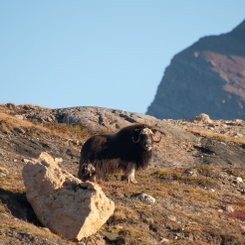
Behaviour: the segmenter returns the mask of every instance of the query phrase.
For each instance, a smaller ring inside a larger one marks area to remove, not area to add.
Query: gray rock
[[[154,204],[156,201],[156,199],[150,195],[149,195],[145,193],[138,193],[131,195],[131,198],[136,198],[142,201],[147,202]]]
[[[243,195],[245,195],[245,187],[242,187],[237,190]]]
[[[208,115],[204,113],[201,114],[195,117],[195,120],[205,123],[212,123],[212,121],[209,116],[210,115]]]
[[[176,216],[170,214],[166,216],[168,217],[167,218],[172,221],[175,222],[177,222],[177,220]]]
[[[30,162],[32,160],[28,159],[22,159],[22,163],[23,162],[26,164]]]
[[[206,137],[201,138],[197,135],[190,132],[180,125],[185,122],[180,121],[160,120],[148,115],[143,114],[105,108],[84,106],[67,108],[51,109],[32,106],[28,105],[29,106],[18,106],[18,114],[21,114],[32,120],[38,120],[46,122],[50,121],[50,118],[56,122],[63,123],[72,123],[79,124],[80,127],[83,128],[91,134],[106,133],[116,132],[121,128],[135,122],[138,123],[144,123],[154,127],[163,132],[161,142],[155,145],[153,151],[153,156],[150,162],[152,166],[177,167],[189,167],[195,164],[201,163],[226,166],[230,166],[231,162],[235,166],[244,165],[244,149],[238,145],[232,144],[224,144],[221,142],[205,138]],[[81,146],[84,141],[84,138],[81,142],[76,140],[68,141],[71,144],[77,145]],[[40,153],[39,149],[35,150],[33,148],[33,157]],[[39,146],[41,142],[37,142],[37,146]],[[22,148],[25,148],[24,143]],[[208,151],[205,149],[211,149]]]
[[[24,129],[19,127],[18,128],[14,128],[14,131],[20,134],[25,134],[26,133]]]
[[[187,168],[184,172],[185,175],[190,176],[196,177],[198,174],[197,170],[193,168]]]
[[[162,238],[162,241],[161,239],[160,244],[166,244],[170,242],[170,240],[166,238]]]
[[[15,115],[16,118],[22,120],[24,120],[26,118],[22,115]]]
[[[145,115],[138,113],[133,113],[125,111],[98,107],[80,106],[82,107],[76,107],[57,109],[56,112],[56,117],[57,121],[61,123],[74,124],[74,123],[81,124],[85,126],[91,131],[95,133],[99,131],[110,131],[114,130],[114,131],[131,123],[146,123],[152,125],[156,125],[156,119],[153,117]]]
[[[237,177],[236,180],[236,181],[238,184],[243,183],[243,179],[241,177]]]
[[[226,210],[229,214],[230,213],[234,212],[234,208],[232,206],[228,205],[226,206],[225,207],[225,212]]]
[[[26,190],[27,199],[33,208],[40,222],[54,232],[69,239],[81,240],[82,238],[87,237],[97,232],[113,213],[115,208],[114,202],[107,198],[99,185],[91,182],[82,182],[64,170],[61,170],[52,157],[46,153],[41,153],[40,158],[26,164],[23,169],[23,177]]]

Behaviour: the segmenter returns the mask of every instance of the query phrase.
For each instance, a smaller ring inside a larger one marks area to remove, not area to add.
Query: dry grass
[[[0,205],[0,214],[2,212],[3,213],[7,212],[7,209],[5,205],[1,204]]]
[[[1,112],[0,113],[0,130],[7,133],[14,130],[14,128],[22,128],[25,130],[32,130],[36,132],[37,130],[44,133],[47,133],[62,137],[77,138],[81,139],[89,136],[89,132],[88,131],[82,124],[71,124],[69,125],[65,124],[49,123],[45,124],[45,123],[32,122],[24,119],[20,119],[14,116]]]
[[[163,181],[172,181],[174,180],[180,183],[197,186],[212,188],[217,186],[217,181],[216,181],[212,178],[208,178],[210,177],[200,175],[188,176],[183,172],[183,169],[159,169],[152,174]]]
[[[245,144],[245,137],[232,137],[222,134],[216,133],[210,130],[207,130],[199,128],[192,128],[190,127],[186,130],[192,133],[197,134],[201,136],[206,137],[217,140],[223,142],[230,142],[240,144]]]
[[[210,177],[199,175],[195,177],[189,176],[185,176],[182,169],[149,169],[138,173],[137,177],[139,182],[137,185],[129,185],[123,182],[114,181],[109,183],[104,181],[103,188],[107,193],[117,192],[117,199],[113,193],[112,197],[118,205],[114,215],[111,220],[113,226],[122,227],[115,232],[124,231],[124,236],[128,244],[134,244],[131,242],[135,240],[135,244],[145,241],[145,244],[151,244],[150,241],[146,242],[147,238],[152,237],[152,231],[149,227],[153,224],[157,224],[156,239],[160,239],[161,234],[169,234],[169,230],[182,229],[180,223],[164,219],[164,213],[169,213],[177,217],[177,221],[184,220],[189,225],[183,225],[183,230],[179,231],[181,236],[199,231],[201,235],[207,233],[207,223],[210,232],[215,229],[215,234],[220,234],[222,230],[222,225],[216,214],[215,210],[219,204],[219,200],[220,196],[217,192],[213,193],[209,189],[205,189],[204,186],[217,186],[217,183]],[[132,193],[144,192],[151,195],[156,198],[158,204],[154,205],[135,199],[129,199]],[[170,205],[165,211],[166,204],[172,202],[179,207],[172,209]],[[212,175],[218,174],[214,168]],[[193,213],[193,209],[198,210]],[[170,235],[169,240],[173,239]],[[177,242],[175,244],[182,244]],[[165,178],[159,178],[160,176]]]
[[[47,129],[54,134],[61,136],[65,136],[71,138],[77,138],[81,139],[86,138],[90,135],[88,130],[81,124],[68,124],[70,125],[63,123],[58,124],[56,123],[50,123],[46,124],[43,124],[43,126],[46,130]]]
[[[16,192],[24,192],[24,186],[23,181],[20,177],[16,176],[11,176],[13,177],[0,177],[0,188],[7,190],[13,191]]]
[[[27,127],[32,127],[34,126],[33,123],[30,122],[26,120],[22,120],[15,117],[2,112],[0,112],[0,128],[5,127],[7,131],[8,129],[10,132],[13,128],[20,127],[29,128]]]
[[[233,168],[231,169],[225,169],[227,172],[235,176],[236,177],[241,177],[244,181],[245,179],[245,168]]]
[[[182,238],[190,236],[194,236],[198,244],[202,244],[208,236],[215,237],[219,240],[223,233],[232,234],[229,230],[231,226],[224,227],[224,223],[217,214],[217,208],[219,205],[220,194],[211,192],[203,187],[205,181],[213,177],[205,177],[209,174],[208,169],[202,168],[203,177],[200,173],[197,177],[185,176],[182,169],[173,169],[159,168],[158,170],[150,169],[137,173],[138,183],[137,185],[128,184],[118,180],[112,180],[101,183],[103,189],[109,197],[113,199],[116,204],[116,209],[114,214],[108,222],[102,229],[100,234],[114,234],[117,236],[122,236],[127,244],[158,244],[162,237],[167,238],[174,244],[181,244]],[[59,238],[47,230],[46,230],[23,221],[19,221],[16,223],[5,221],[0,226],[0,230],[13,229],[30,233],[40,237],[44,237],[53,240]],[[130,198],[131,195],[139,192],[144,192],[151,195],[157,199],[157,203],[153,205],[143,202],[139,200]],[[244,211],[235,212],[232,218],[240,218]],[[175,222],[166,217],[168,214],[177,217]],[[213,168],[211,176],[217,175],[218,169]],[[179,240],[175,241],[173,234],[178,234]],[[6,180],[5,187],[11,188],[9,184],[9,180]],[[167,206],[173,202],[173,206]],[[165,178],[159,178],[160,176]]]
[[[44,238],[44,239],[55,240],[59,241],[61,238],[55,234],[50,231],[49,229],[45,229],[41,227],[38,227],[30,223],[17,219],[2,219],[0,223],[0,231],[13,230],[15,230],[18,234],[18,232],[23,233],[27,233]]]
[[[125,239],[126,244],[159,244],[163,238],[169,239],[169,244],[209,244],[217,238],[217,243],[212,244],[220,244],[224,236],[242,236],[240,226],[237,222],[243,220],[244,208],[238,205],[232,204],[236,212],[230,216],[217,212],[223,206],[222,200],[229,195],[228,200],[242,200],[243,196],[237,192],[234,193],[224,190],[220,174],[221,171],[225,172],[225,169],[202,165],[195,168],[198,174],[191,176],[186,175],[183,168],[172,169],[168,168],[148,169],[143,171],[137,172],[136,176],[139,183],[135,185],[120,181],[120,175],[116,176],[110,176],[109,181],[100,183],[107,196],[111,198],[116,204],[116,209],[114,214],[103,227],[99,234],[111,233],[121,236]],[[48,230],[34,225],[12,215],[10,211],[15,200],[16,202],[15,208],[19,208],[18,213],[24,212],[23,207],[19,203],[18,197],[23,197],[24,193],[24,186],[19,173],[0,177],[0,187],[3,191],[3,194],[9,193],[10,201],[2,196],[2,200],[6,201],[7,204],[0,204],[0,213],[10,217],[0,221],[0,234],[5,232],[8,238],[8,231],[14,230],[18,233],[26,233],[53,241],[57,241],[57,244],[66,244],[66,241],[60,238]],[[73,139],[83,139],[89,136],[89,132],[80,124],[73,125],[59,124],[48,124],[28,121],[6,114],[6,108],[0,107],[0,130],[12,131],[16,127],[21,127],[33,135],[45,133],[43,140],[52,139],[56,136],[58,140],[66,138]],[[217,139],[221,141],[241,143],[241,138],[233,138],[218,134],[211,131],[199,129],[190,129],[191,132],[208,137]],[[131,194],[143,192],[156,197],[156,203],[152,204],[131,198]],[[232,175],[241,177],[245,180],[245,171],[240,169],[232,169]],[[193,238],[193,243],[191,239],[189,243],[188,237]],[[169,216],[177,217],[175,220]],[[236,222],[236,217],[241,219]],[[9,165],[14,169],[16,166]],[[64,142],[60,141],[63,147]],[[230,225],[231,218],[233,223]],[[215,191],[211,191],[212,187]]]
[[[119,204],[116,208],[116,209],[113,215],[113,219],[116,219],[118,223],[119,222],[122,222],[128,220],[137,220],[139,218],[136,212],[130,208]]]
[[[198,173],[203,176],[213,178],[211,179],[216,179],[216,180],[220,178],[221,171],[222,169],[215,167],[213,167],[209,165],[199,165],[197,169]]]

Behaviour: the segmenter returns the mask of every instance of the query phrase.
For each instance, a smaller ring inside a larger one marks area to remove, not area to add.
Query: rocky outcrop
[[[197,42],[188,48],[178,54],[173,58],[169,67],[168,66],[159,86],[154,100],[148,109],[147,114],[160,118],[185,119],[190,119],[201,113],[205,113],[214,119],[237,119],[235,118],[245,119],[245,26],[245,19],[242,23],[229,33],[216,36],[210,36],[202,38]]]
[[[45,120],[48,118],[53,118],[52,123],[73,124],[77,124],[82,128],[84,128],[89,131],[89,134],[108,133],[115,132],[125,126],[135,123],[145,123],[155,127],[166,133],[160,143],[155,146],[152,162],[167,166],[180,166],[179,159],[182,159],[181,165],[188,165],[197,161],[193,155],[186,154],[186,148],[193,148],[192,144],[198,144],[198,138],[192,134],[172,125],[171,122],[157,119],[151,116],[138,113],[134,113],[125,111],[106,108],[85,106],[65,108],[55,109],[41,108],[33,106],[28,106],[24,105],[22,106],[16,106],[15,116],[17,115],[30,120],[36,120],[34,121],[49,123],[49,120]],[[86,141],[81,138],[81,145]],[[187,143],[189,142],[194,142],[191,144]]]
[[[70,157],[63,160],[67,161],[71,160],[79,162],[80,153],[81,147],[77,152],[71,151],[76,141],[75,147],[81,146],[90,135],[101,133],[108,133],[115,132],[121,128],[132,123],[145,123],[161,130],[164,134],[160,143],[155,145],[151,162],[152,166],[178,167],[191,166],[195,164],[204,162],[209,164],[229,166],[231,163],[237,166],[244,165],[244,148],[237,145],[233,146],[229,139],[233,137],[237,137],[236,142],[243,142],[242,138],[245,136],[244,126],[244,121],[238,120],[232,122],[225,120],[217,121],[205,114],[194,117],[194,121],[168,120],[161,120],[152,116],[107,108],[83,106],[77,107],[54,109],[43,108],[32,106],[20,105],[10,112],[16,117],[26,118],[40,122],[45,122],[45,125],[49,125],[45,118],[53,118],[52,123],[70,124],[76,126],[82,130],[85,130],[87,134],[74,140],[67,138],[62,138],[63,141],[72,147],[66,150]],[[53,137],[48,142],[46,138],[44,142],[33,137],[26,141],[23,137],[19,138],[19,133],[13,130],[14,134],[18,135],[18,140],[15,141],[18,152],[35,152],[30,157],[37,157],[42,149],[42,146],[54,156],[61,156],[60,153],[64,151],[64,146],[59,149],[60,145],[52,148],[53,142]],[[209,135],[213,135],[212,139],[209,143],[198,136],[203,134],[206,130]],[[222,137],[227,138],[228,143],[220,147],[220,143],[213,140],[213,139]],[[216,154],[202,154],[211,143],[212,151]],[[20,126],[23,119],[18,119],[18,124]],[[203,128],[196,133],[196,128]],[[219,137],[214,136],[216,131]],[[222,157],[223,154],[228,157]],[[3,145],[7,143],[5,140]]]
[[[52,157],[46,153],[42,153],[37,161],[27,163],[23,169],[23,177],[26,190],[26,195],[29,202],[32,206],[40,222],[54,232],[66,238],[80,240],[97,232],[101,227],[114,212],[114,203],[106,197],[99,185],[90,182],[82,183],[81,181],[65,171],[60,169],[59,167]]]
[[[109,132],[117,130],[123,127],[132,123],[144,123],[148,124],[153,125],[157,123],[156,118],[151,116],[138,113],[134,113],[121,110],[116,110],[107,108],[88,106],[83,106],[79,107],[75,107],[57,109],[55,110],[57,122],[62,123],[71,124],[76,123],[80,123],[84,126],[89,129],[90,132],[95,133],[99,131],[103,131],[103,132],[107,131]]]
[[[49,159],[27,162],[41,152],[46,151],[56,159],[62,169],[77,175],[81,145],[72,143],[78,141],[82,144],[90,135],[84,133],[85,129],[76,125],[69,125],[45,122],[47,118],[55,118],[61,111],[71,118],[81,118],[81,124],[89,125],[89,118],[82,118],[89,112],[94,120],[100,118],[100,122],[105,122],[105,126],[98,125],[98,134],[101,130],[115,130],[111,117],[123,123],[129,123],[130,118],[125,119],[112,117],[120,112],[103,108],[87,108],[47,109],[30,106],[16,106],[10,109],[0,105],[0,230],[1,244],[67,245],[82,244],[183,244],[244,244],[245,218],[244,206],[245,182],[244,158],[245,154],[245,121],[239,120],[230,121],[224,120],[214,120],[207,115],[201,115],[192,121],[172,120],[155,120],[154,124],[166,133],[155,152],[151,167],[137,174],[139,183],[134,185],[122,182],[119,175],[108,176],[107,180],[102,182],[103,190],[118,204],[114,214],[102,227],[99,232],[77,243],[51,233],[49,229],[42,227],[28,202],[25,196],[22,175],[23,166],[28,171],[32,168],[36,175],[26,174],[25,183],[33,183],[33,187],[26,185],[28,191],[34,189],[28,199],[38,198],[39,193],[47,193],[47,197],[42,197],[43,201],[48,201],[45,210],[50,210],[51,217],[64,203],[73,210],[74,204],[80,198],[77,193],[86,193],[86,190],[80,190],[77,180],[66,175],[55,166],[55,171],[47,171]],[[62,190],[66,191],[67,201],[60,198],[58,194]],[[55,219],[63,222],[64,218],[63,213]],[[95,128],[99,121],[91,122],[91,128]],[[88,194],[91,189],[96,189],[95,185],[88,185]],[[35,184],[42,182],[43,190],[39,192],[40,186]],[[48,193],[50,186],[59,186]],[[94,199],[92,195],[87,200],[92,204]],[[46,212],[41,210],[40,214],[46,217]],[[76,213],[78,221],[81,213]],[[94,116],[91,111],[98,112]],[[68,114],[72,111],[80,112]],[[131,116],[136,119],[136,114]],[[48,179],[54,180],[49,183]],[[68,224],[67,229],[72,226]]]

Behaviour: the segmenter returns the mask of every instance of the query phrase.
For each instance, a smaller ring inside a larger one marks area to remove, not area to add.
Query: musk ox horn
[[[140,139],[139,134],[137,138],[134,136],[132,136],[132,142],[135,143],[139,143]]]

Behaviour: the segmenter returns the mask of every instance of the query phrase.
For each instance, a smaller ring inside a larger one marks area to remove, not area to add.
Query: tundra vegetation
[[[244,197],[245,189],[244,183],[245,177],[245,170],[244,165],[237,165],[232,162],[227,165],[200,163],[207,156],[214,158],[216,153],[201,146],[197,149],[186,145],[186,154],[191,154],[190,148],[200,153],[196,156],[196,162],[186,166],[186,158],[178,159],[182,164],[170,166],[164,162],[155,162],[154,156],[151,164],[148,168],[137,173],[138,184],[134,185],[121,180],[121,175],[116,173],[110,175],[108,179],[99,182],[107,196],[115,202],[116,209],[114,214],[97,234],[83,240],[78,244],[233,244],[244,244],[245,230],[245,201]],[[54,234],[40,224],[26,199],[24,186],[21,174],[25,162],[32,157],[37,157],[41,151],[46,151],[54,157],[59,157],[63,159],[59,166],[76,176],[78,170],[81,148],[84,143],[92,134],[88,128],[82,124],[70,125],[53,122],[48,123],[21,117],[24,112],[27,114],[46,109],[33,106],[0,105],[0,230],[1,244],[76,244],[76,242],[66,240]],[[201,122],[168,121],[166,125],[172,125],[184,132],[191,131],[202,140],[216,140],[217,136],[223,135],[217,139],[228,147],[239,147],[244,153],[244,121],[213,122],[215,126],[206,125]],[[134,193],[146,193],[157,199],[154,204],[131,198]],[[173,154],[177,154],[177,148]],[[223,157],[227,157],[225,151]],[[166,142],[169,139],[167,134]]]

